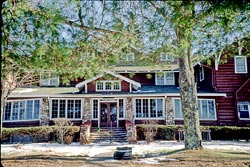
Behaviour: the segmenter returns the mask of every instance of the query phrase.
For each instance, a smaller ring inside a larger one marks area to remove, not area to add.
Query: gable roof
[[[141,85],[140,83],[130,79],[126,77],[119,74],[117,74],[113,72],[109,71],[104,72],[118,78],[127,82],[138,88],[142,86]],[[104,73],[101,74],[94,77],[79,83],[76,85],[76,88],[81,89],[83,87],[88,83],[93,81],[105,75],[104,74]]]

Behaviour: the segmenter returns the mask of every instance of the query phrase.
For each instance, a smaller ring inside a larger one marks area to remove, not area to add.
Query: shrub
[[[225,126],[201,126],[201,130],[211,130],[211,136],[212,140],[240,140],[240,139],[249,141],[250,139],[250,127],[245,127]],[[157,132],[154,138],[154,140],[175,140],[179,137],[177,135],[178,133],[178,129],[184,129],[184,127],[182,126],[175,126],[157,125],[151,125],[157,127]],[[140,140],[146,140],[145,131],[144,125],[137,125],[137,139]]]
[[[210,126],[212,127],[207,127],[211,130],[211,134],[212,140],[239,140],[241,139],[249,141],[250,139],[250,127],[244,127],[226,126],[221,127],[219,126]]]
[[[9,140],[12,136],[16,135],[20,136],[29,135],[32,137],[33,141],[33,142],[56,141],[56,134],[58,130],[59,127],[55,126],[39,126],[35,127],[30,127],[12,128],[3,128],[2,131],[2,141],[11,141]],[[79,138],[79,126],[65,126],[65,133],[74,136],[78,136]],[[76,138],[75,140],[77,140]]]

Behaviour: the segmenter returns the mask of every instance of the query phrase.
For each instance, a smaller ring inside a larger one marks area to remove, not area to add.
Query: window
[[[52,99],[51,114],[51,118],[62,118],[77,119],[81,119],[81,107],[82,109],[81,100],[79,99]]]
[[[40,105],[40,100],[36,99],[37,100],[30,100],[12,101],[7,101],[5,105],[3,120],[4,118],[4,121],[9,121],[27,120],[35,120],[39,119]]]
[[[198,99],[198,106],[199,116],[201,120],[214,120],[216,119],[216,115],[215,102],[213,99]],[[183,114],[181,104],[181,100],[179,99],[174,99],[174,106],[175,118],[178,119],[183,119]]]
[[[92,103],[92,117],[93,119],[97,119],[98,117],[98,111],[99,105],[98,104],[98,100],[93,100]]]
[[[135,59],[134,53],[122,53],[121,58],[121,59],[126,61],[129,62],[133,62]]]
[[[123,99],[119,99],[118,102],[119,114],[119,118],[124,118],[124,100]]]
[[[237,107],[238,111],[238,115],[239,119],[244,120],[249,120],[250,118],[250,102],[238,102]]]
[[[121,82],[119,81],[97,81],[96,86],[96,91],[120,91],[121,89]]]
[[[40,75],[40,86],[58,86],[59,84],[59,78],[56,73],[52,72],[42,72]]]
[[[156,78],[155,76],[156,80],[156,85],[174,85],[175,81],[174,83],[175,79],[174,78],[174,74],[173,72],[169,72],[167,73],[156,73]]]
[[[160,61],[168,61],[173,62],[174,61],[174,57],[172,55],[168,55],[165,53],[161,53],[160,56]]]
[[[163,118],[163,99],[150,99],[146,98],[148,99],[135,99],[135,102],[136,118]]]
[[[234,60],[235,62],[235,73],[247,73],[247,61],[246,56],[235,56]]]
[[[135,57],[134,59],[134,53],[127,53],[127,61],[131,62],[134,61]]]
[[[203,81],[204,79],[204,69],[205,68],[201,67],[199,69],[199,77],[200,81]]]

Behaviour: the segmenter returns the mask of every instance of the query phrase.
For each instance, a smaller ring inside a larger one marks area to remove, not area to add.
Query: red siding
[[[122,81],[121,84],[121,91],[124,92],[129,92],[130,90],[130,83],[126,82],[127,81]]]
[[[237,94],[238,101],[250,101],[250,80],[249,80],[245,83],[244,84],[246,85],[242,85],[244,86],[240,89],[239,90]]]
[[[94,82],[91,82],[87,84],[87,89],[88,93],[96,92],[96,87]]]
[[[122,73],[124,74],[120,74],[126,77],[142,84],[142,85],[146,85],[150,86],[151,85],[155,85],[155,74],[153,73],[136,73],[132,75],[132,79],[129,74],[130,73]],[[147,78],[147,75],[151,75],[152,78]]]
[[[214,71],[215,76],[214,77],[215,88],[216,92],[221,92],[226,93],[227,97],[218,97],[216,102],[217,104],[218,109],[218,113],[217,117],[218,119],[219,125],[237,125],[238,121],[236,103],[236,92],[247,80],[250,76],[248,72],[248,74],[236,74],[235,71],[234,62],[234,58],[228,58],[228,62],[224,64],[220,64],[218,70]],[[241,92],[239,92],[239,97],[240,95],[242,100],[246,101],[250,99],[250,91],[248,92],[246,91],[250,89],[249,85],[243,88]],[[250,68],[250,60],[248,60],[248,68]]]

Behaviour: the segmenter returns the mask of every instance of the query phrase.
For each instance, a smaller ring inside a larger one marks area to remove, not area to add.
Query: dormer
[[[160,54],[160,61],[164,62],[168,61],[166,62],[174,62],[175,60],[174,56],[171,55],[163,52]]]
[[[76,86],[78,89],[85,93],[108,93],[127,92],[131,92],[134,90],[138,90],[139,87],[141,87],[141,84],[133,80],[119,74],[117,74],[113,72],[108,71],[106,72],[101,74],[97,76],[79,83]]]
[[[40,86],[50,86],[48,87],[58,86],[59,84],[59,77],[55,72],[51,71],[44,71],[40,73]]]
[[[121,54],[121,59],[124,63],[124,61],[127,62],[134,62],[135,60],[135,56],[133,52],[125,52]]]

